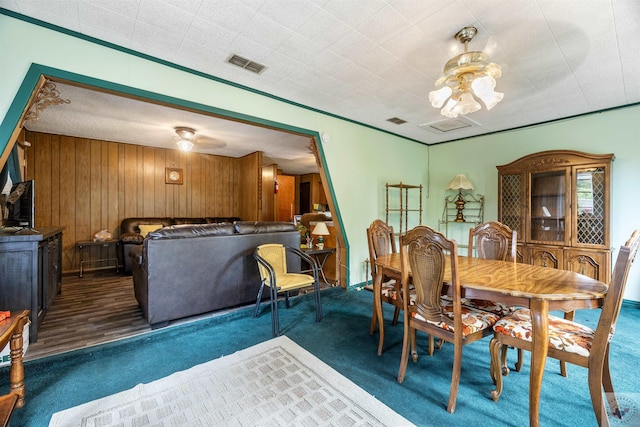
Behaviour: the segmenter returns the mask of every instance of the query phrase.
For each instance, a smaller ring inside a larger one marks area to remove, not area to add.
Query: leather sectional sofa
[[[131,274],[132,271],[130,259],[128,255],[131,248],[137,245],[141,245],[145,237],[146,233],[142,233],[141,226],[151,226],[153,229],[175,225],[193,224],[221,223],[226,222],[231,223],[242,220],[237,217],[204,217],[194,218],[186,217],[182,218],[162,217],[143,217],[139,218],[126,218],[121,221],[120,234],[120,265],[123,265],[125,274]]]
[[[279,222],[238,222],[232,223],[189,225],[175,225],[150,232],[144,239],[142,245],[133,246],[129,253],[132,266],[135,296],[143,311],[148,323],[155,327],[164,326],[170,321],[222,309],[255,303],[260,284],[260,277],[253,253],[258,244],[277,243],[298,247],[300,243],[300,235],[293,223]],[[300,259],[291,258],[290,263],[291,271],[300,270]]]

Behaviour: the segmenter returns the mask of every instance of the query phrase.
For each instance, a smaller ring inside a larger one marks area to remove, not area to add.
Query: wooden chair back
[[[602,311],[595,333],[591,351],[592,356],[598,352],[605,352],[611,339],[614,334],[622,303],[628,275],[631,266],[636,256],[640,240],[640,231],[635,230],[625,244],[620,248],[617,256],[608,290],[603,304]]]
[[[375,262],[378,256],[386,255],[392,253],[396,253],[397,251],[393,227],[387,224],[383,221],[379,219],[375,219],[367,229],[367,236],[369,253],[372,277],[375,279]]]
[[[468,256],[472,258],[474,246],[475,247],[478,258],[497,260],[516,260],[517,238],[517,234],[515,230],[511,230],[508,226],[497,221],[488,221],[469,230],[469,235]]]
[[[452,293],[454,308],[454,327],[456,331],[461,331],[460,301],[460,285],[458,277],[458,270],[457,245],[455,241],[447,239],[444,235],[427,226],[416,226],[401,237],[401,250],[400,250],[403,287],[407,288],[409,281],[409,271],[412,271],[412,282],[415,288],[416,296],[415,302],[410,309],[429,321],[451,323],[451,319],[444,314],[441,302],[442,291],[447,259],[451,264]],[[404,310],[409,310],[408,303],[405,298]]]

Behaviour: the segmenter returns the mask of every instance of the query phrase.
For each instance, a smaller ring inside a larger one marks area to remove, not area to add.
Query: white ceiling
[[[0,0],[0,7],[260,91],[429,144],[529,125],[640,102],[640,23],[640,2],[636,0],[169,0]],[[482,110],[464,117],[473,120],[474,126],[439,134],[419,126],[444,119],[429,103],[427,97],[447,60],[462,51],[462,45],[452,37],[460,28],[474,25],[479,33],[470,44],[470,50],[484,50],[503,70],[495,89],[505,93],[503,101],[490,111]],[[239,143],[238,123],[224,135],[183,111],[182,121],[172,126],[193,125],[208,143],[224,141],[226,155],[234,155],[233,147]],[[145,131],[136,115],[124,111],[117,117],[85,118],[77,123],[92,124],[84,132],[99,128],[102,120],[112,120],[109,126],[135,130],[138,144]],[[233,53],[269,67],[259,75],[226,63]],[[152,111],[145,119],[150,126],[165,126],[169,116],[159,110],[157,119]],[[286,152],[301,144],[294,136],[279,138]],[[83,95],[70,86],[68,98],[79,105]],[[408,121],[400,126],[386,121],[394,116]],[[277,152],[267,156],[277,158]]]

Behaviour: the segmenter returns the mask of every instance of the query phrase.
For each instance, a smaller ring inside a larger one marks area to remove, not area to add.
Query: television
[[[14,227],[34,229],[34,180],[27,181],[19,182],[14,183],[8,196],[6,205],[7,209],[7,216],[3,221],[4,227]]]

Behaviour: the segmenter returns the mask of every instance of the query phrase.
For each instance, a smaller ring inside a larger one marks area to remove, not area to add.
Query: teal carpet
[[[345,291],[339,287],[322,291],[324,320],[316,325],[312,294],[293,299],[292,309],[287,310],[281,302],[281,332],[312,353],[403,416],[420,426],[464,426],[479,425],[528,426],[528,360],[520,373],[512,372],[505,379],[503,394],[497,404],[490,399],[492,384],[488,370],[489,361],[488,338],[464,347],[463,365],[456,411],[450,415],[446,410],[452,367],[452,346],[447,344],[432,357],[426,355],[427,338],[419,333],[420,358],[417,363],[410,362],[404,384],[396,382],[402,341],[402,326],[387,323],[384,355],[376,356],[377,334],[370,336],[368,332],[371,317],[372,293],[365,291]],[[26,406],[13,413],[12,426],[47,426],[53,413],[130,388],[139,383],[146,383],[267,340],[271,337],[269,305],[265,303],[258,318],[252,318],[252,307],[210,318],[154,331],[142,336],[25,363],[27,395]],[[543,383],[540,420],[542,426],[596,426],[588,390],[586,369],[569,365],[569,378],[560,377],[558,361],[549,359]],[[611,353],[612,374],[616,391],[633,396],[640,405],[640,383],[636,369],[640,352],[636,332],[640,319],[640,307],[631,304],[623,306]],[[600,310],[577,312],[576,320],[594,327]],[[0,390],[8,390],[8,368],[0,368]],[[516,351],[510,350],[508,366],[513,367]],[[391,307],[385,307],[385,319],[393,317]]]

